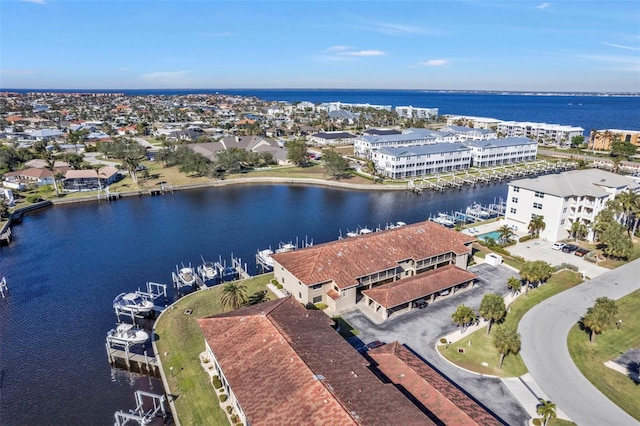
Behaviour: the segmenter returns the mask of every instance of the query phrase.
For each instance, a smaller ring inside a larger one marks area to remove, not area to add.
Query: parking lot
[[[423,309],[415,310],[395,318],[391,318],[380,325],[375,324],[358,310],[342,316],[361,333],[350,342],[357,347],[375,340],[386,342],[398,341],[405,344],[480,402],[495,413],[510,425],[525,425],[529,416],[511,393],[502,383],[500,379],[484,377],[467,372],[456,367],[441,358],[435,348],[436,341],[441,337],[456,330],[451,317],[457,306],[463,304],[477,310],[484,294],[494,292],[503,295],[509,293],[505,283],[509,277],[518,275],[515,271],[504,265],[495,267],[487,264],[481,264],[468,269],[480,276],[474,288],[434,302]]]
[[[582,273],[590,279],[610,270],[587,261],[582,257],[577,256],[573,253],[565,253],[560,250],[553,250],[551,247],[553,243],[536,239],[513,245],[506,249],[513,255],[520,256],[527,260],[542,260],[554,265],[558,265],[562,263],[568,263],[577,266]]]

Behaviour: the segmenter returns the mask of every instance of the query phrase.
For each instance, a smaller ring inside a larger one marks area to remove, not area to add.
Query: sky
[[[342,88],[464,90],[640,92],[640,0],[581,1],[577,0],[549,1],[428,1],[251,1],[143,0],[0,0],[0,88],[58,89],[241,88]]]

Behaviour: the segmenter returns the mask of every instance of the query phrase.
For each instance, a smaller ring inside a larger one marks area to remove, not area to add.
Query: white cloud
[[[0,74],[9,75],[33,75],[38,73],[34,70],[30,70],[26,69],[23,70],[19,69],[2,69],[4,70],[0,70]]]
[[[547,2],[545,2],[537,6],[534,7],[537,9],[543,10],[546,9],[551,6],[551,4]]]
[[[432,67],[437,67],[449,65],[451,63],[449,60],[443,59],[433,59],[425,61],[419,62],[419,65],[427,66]]]
[[[412,25],[393,23],[382,22],[376,21],[366,23],[368,27],[363,27],[366,29],[383,34],[396,36],[401,35],[419,34],[423,34],[432,33],[433,31],[423,27]]]
[[[38,4],[42,5],[46,4],[46,1],[44,0],[21,0],[19,1],[24,2]]]
[[[606,42],[600,42],[604,45],[617,48],[629,50],[640,51],[640,47],[634,46],[628,46],[622,45]]]
[[[339,55],[352,56],[359,57],[380,56],[386,56],[385,52],[378,50],[363,50],[359,51],[344,51],[339,53]]]
[[[334,46],[327,48],[327,51],[334,52],[346,51],[347,50],[353,49],[353,47],[345,45],[338,45]]]

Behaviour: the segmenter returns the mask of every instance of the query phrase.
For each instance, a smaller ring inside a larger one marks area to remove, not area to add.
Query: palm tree
[[[507,225],[504,225],[498,229],[499,235],[499,241],[502,241],[507,243],[511,241],[512,238],[515,234],[511,227]]]
[[[507,281],[507,286],[510,291],[515,295],[515,294],[519,293],[522,287],[522,281],[516,277],[512,275]]]
[[[485,294],[480,304],[479,313],[482,317],[489,321],[486,334],[489,334],[491,327],[494,322],[499,321],[505,317],[506,313],[506,308],[504,300],[501,296],[495,293],[488,293],[490,294]]]
[[[543,417],[544,425],[546,426],[549,420],[556,418],[556,404],[548,400],[544,400],[540,397],[539,402],[536,408],[537,414]]]
[[[590,330],[590,341],[593,342],[596,334],[599,334],[606,330],[607,326],[613,321],[618,312],[618,308],[614,300],[605,297],[601,297],[596,299],[594,306],[590,307],[587,311],[582,320],[582,323],[584,327]]]
[[[61,172],[55,169],[55,158],[53,154],[49,151],[45,151],[43,154],[43,159],[46,163],[46,168],[52,172],[53,176],[53,185],[55,189],[57,197],[61,196],[60,195],[57,183],[57,178],[61,177]]]
[[[510,353],[516,353],[520,350],[521,344],[520,335],[515,328],[504,326],[498,326],[494,336],[494,345],[500,354],[499,368],[502,368],[503,362],[506,355]]]
[[[588,230],[587,225],[582,222],[578,220],[574,222],[573,222],[570,229],[570,232],[573,238],[577,240],[582,240],[587,236],[588,232]]]
[[[459,305],[456,310],[452,315],[453,322],[462,327],[462,332],[466,331],[469,325],[477,320],[477,316],[473,310],[473,309],[464,305]]]
[[[220,292],[220,302],[224,307],[228,307],[232,309],[237,309],[244,305],[247,301],[246,290],[246,286],[235,281],[232,281],[225,284]]]
[[[268,296],[268,291],[266,290],[258,290],[249,296],[247,301],[247,305],[254,305],[262,303],[270,300]]]
[[[544,221],[544,216],[540,215],[535,215],[530,221],[528,226],[528,230],[531,232],[532,238],[535,234],[535,238],[539,236],[539,232],[545,229],[546,225]]]
[[[628,232],[631,236],[631,220],[634,214],[637,210],[640,205],[640,194],[629,189],[626,191],[622,192],[616,197],[616,201],[617,201],[622,212],[622,224],[626,226]]]

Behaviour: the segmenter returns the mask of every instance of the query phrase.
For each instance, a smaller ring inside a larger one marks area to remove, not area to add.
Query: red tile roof
[[[369,356],[377,363],[377,368],[393,383],[405,389],[414,397],[443,424],[461,426],[488,426],[505,424],[497,418],[497,417],[473,400],[432,367],[423,361],[398,342],[394,342],[367,352]]]
[[[475,279],[477,275],[471,272],[464,270],[453,265],[448,265],[436,269],[394,282],[378,286],[368,290],[364,290],[362,293],[369,297],[385,308],[389,309],[396,306],[409,302]]]
[[[429,419],[391,384],[384,384],[368,369],[366,360],[332,329],[330,320],[323,312],[304,309],[294,298],[290,297],[241,309],[213,317],[198,320],[199,325],[241,407],[252,425],[281,425],[285,424],[326,425],[393,425],[430,425]]]
[[[344,239],[289,252],[271,255],[273,259],[296,277],[304,284],[308,286],[333,280],[342,289],[357,285],[357,278],[396,267],[399,261],[407,259],[420,260],[451,252],[458,254],[470,253],[471,247],[465,246],[476,239],[430,221],[426,221],[398,228]]]

